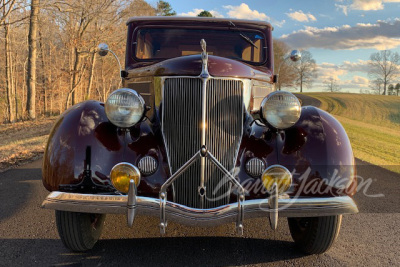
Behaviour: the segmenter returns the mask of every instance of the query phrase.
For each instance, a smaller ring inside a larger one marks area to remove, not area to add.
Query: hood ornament
[[[203,39],[201,39],[200,43],[202,50],[201,56],[202,60],[202,71],[200,75],[201,78],[208,78],[210,76],[208,70],[208,55],[206,51],[206,41]]]

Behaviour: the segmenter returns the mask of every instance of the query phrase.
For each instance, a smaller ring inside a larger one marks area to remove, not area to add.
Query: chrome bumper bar
[[[136,196],[134,200],[128,199],[128,195],[102,195],[70,193],[56,191],[49,194],[42,204],[42,208],[57,210],[76,212],[110,214],[128,214],[128,218],[137,215],[147,215],[160,217],[160,199],[146,197]],[[340,197],[314,198],[278,198],[278,210],[279,216],[286,217],[311,217],[358,213],[358,209],[354,201],[349,196],[342,196]],[[197,209],[189,207],[169,201],[165,201],[165,213],[168,220],[184,224],[195,226],[213,226],[226,223],[236,222],[240,211],[237,202],[211,209]],[[243,202],[242,209],[245,218],[266,217],[277,211],[270,207],[269,199],[261,199],[257,200],[247,200]],[[133,222],[134,218],[129,218]]]

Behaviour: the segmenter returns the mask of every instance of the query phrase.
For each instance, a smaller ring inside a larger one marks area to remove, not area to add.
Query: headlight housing
[[[277,91],[272,93],[271,93],[262,101],[261,106],[260,113],[262,118],[272,126],[278,129],[284,129],[288,128],[292,126],[297,122],[300,117],[301,111],[301,106],[299,101],[296,96],[289,92],[283,91]]]
[[[105,111],[108,118],[113,124],[119,127],[125,128],[133,126],[141,120],[144,114],[145,110],[145,103],[143,98],[134,90],[127,88],[121,88],[111,93],[108,98],[105,104]]]

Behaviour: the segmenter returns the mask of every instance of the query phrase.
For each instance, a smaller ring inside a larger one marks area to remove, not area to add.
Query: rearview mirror
[[[294,62],[299,61],[301,59],[301,55],[300,51],[296,50],[293,50],[290,55],[290,59]]]
[[[100,43],[98,46],[98,50],[99,48],[98,52],[100,56],[106,56],[108,54],[109,48],[107,44],[105,43]]]

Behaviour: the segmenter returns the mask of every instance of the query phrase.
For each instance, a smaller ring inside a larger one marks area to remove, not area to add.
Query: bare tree
[[[28,65],[27,80],[27,104],[26,108],[28,115],[30,119],[36,119],[36,70],[37,48],[37,33],[39,6],[39,0],[31,0],[31,13],[30,17],[28,41],[29,49]]]
[[[119,70],[113,57],[104,57],[100,59],[95,53],[95,49],[100,42],[106,42],[121,59],[125,53],[126,20],[132,16],[155,15],[156,9],[143,0],[89,0],[85,1],[75,0],[64,1],[56,0],[40,0],[40,10],[38,10],[37,32],[36,41],[29,39],[31,23],[28,19],[35,14],[30,6],[39,0],[32,1],[18,0],[0,0],[0,44],[1,48],[0,63],[0,122],[8,122],[28,118],[27,110],[28,104],[27,98],[37,99],[31,105],[36,117],[42,114],[49,115],[64,112],[67,97],[70,105],[75,97],[74,103],[90,98],[105,100],[108,94],[120,85]],[[35,97],[28,96],[28,87],[32,81],[27,73],[35,73]],[[29,61],[29,51],[34,47],[29,42],[37,43],[35,60]],[[33,66],[27,66],[32,63],[36,63],[36,73]],[[77,63],[77,53],[80,59]],[[26,113],[22,118],[22,111]]]
[[[370,81],[370,85],[369,85],[372,90],[376,92],[376,94],[380,95],[383,88],[384,81],[383,80],[378,78],[379,79],[372,80]]]
[[[396,75],[398,75],[400,71],[399,67],[400,61],[400,56],[397,52],[393,53],[389,50],[384,50],[371,54],[370,58],[370,62],[369,64],[371,68],[368,74],[375,80],[380,79],[383,83],[383,95],[386,95],[387,91],[387,86],[392,82]]]
[[[337,79],[330,77],[324,82],[325,90],[329,92],[337,92],[341,90],[341,88],[338,83]]]
[[[282,42],[283,41],[273,40],[274,54],[274,68],[275,72],[278,76],[278,81],[276,85],[279,91],[283,87],[293,86],[296,78],[296,71],[293,65],[293,61],[288,60],[287,56],[290,50],[289,46]]]
[[[297,74],[296,81],[297,84],[300,88],[300,92],[303,92],[303,87],[311,87],[313,81],[317,76],[317,67],[316,62],[313,58],[311,53],[305,50],[300,52],[302,55],[300,60],[294,64],[293,65],[296,71],[296,76]]]
[[[6,24],[6,20],[7,18],[14,9],[15,3],[16,5],[16,0],[1,0],[0,3],[0,10],[2,10],[2,12],[0,15],[0,25],[4,24],[2,23]]]

